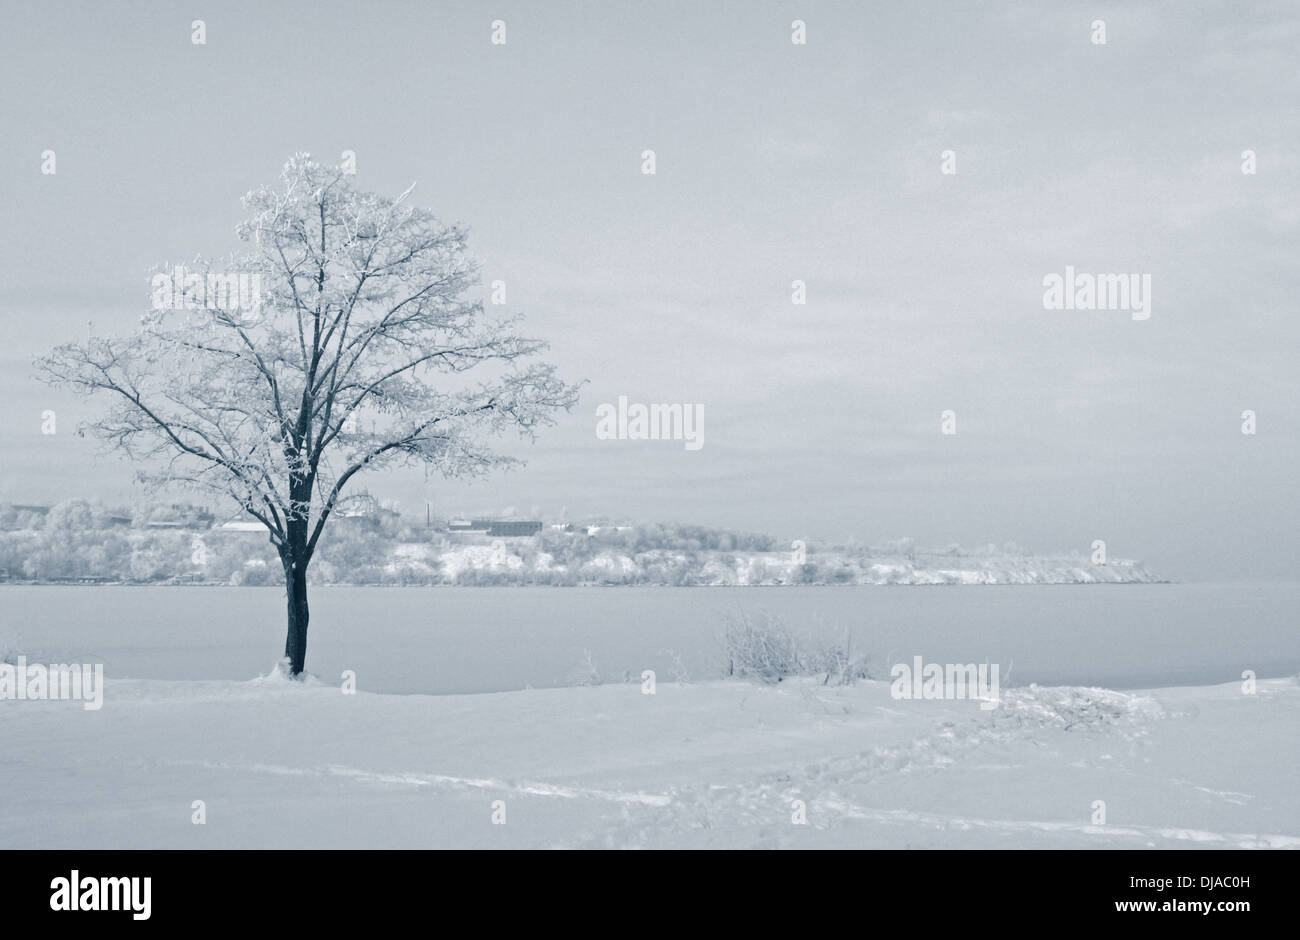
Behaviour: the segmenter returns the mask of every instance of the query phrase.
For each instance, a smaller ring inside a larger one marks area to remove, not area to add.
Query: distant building
[[[536,535],[544,527],[541,521],[528,521],[481,519],[453,519],[448,522],[446,529],[447,533],[477,533],[496,538],[513,537],[527,537]]]
[[[174,503],[167,506],[147,506],[136,517],[135,524],[143,528],[154,529],[205,529],[211,527],[215,520],[213,513],[204,507],[188,503]]]
[[[223,531],[254,532],[267,532],[267,527],[260,522],[254,521],[241,521],[229,521],[216,526],[213,528]]]
[[[489,537],[524,537],[536,535],[542,529],[542,523],[538,521],[502,521],[492,523],[488,531]]]
[[[491,526],[491,521],[477,520],[453,519],[448,522],[447,527],[447,532],[485,532],[489,530]]]

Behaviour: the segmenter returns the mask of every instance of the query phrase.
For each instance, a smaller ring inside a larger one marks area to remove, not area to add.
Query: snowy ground
[[[1235,684],[1130,694],[1073,688],[1004,688],[1002,708],[988,713],[972,702],[895,701],[885,681],[831,689],[803,679],[769,686],[736,681],[659,685],[653,696],[632,684],[472,695],[343,695],[336,686],[266,679],[240,683],[109,679],[102,711],[86,711],[76,702],[0,701],[0,847],[1127,847],[1300,848],[1299,748],[1300,686],[1293,680],[1263,681],[1252,697]],[[205,801],[206,825],[191,823],[195,800]],[[796,799],[806,805],[807,825],[793,823]],[[492,823],[494,801],[504,801],[505,825]],[[1097,800],[1105,801],[1106,824],[1092,823]]]

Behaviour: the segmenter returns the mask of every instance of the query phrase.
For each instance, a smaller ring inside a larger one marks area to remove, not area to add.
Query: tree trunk
[[[285,567],[288,625],[285,650],[291,676],[297,677],[304,672],[309,614],[307,595],[306,563],[287,560]]]

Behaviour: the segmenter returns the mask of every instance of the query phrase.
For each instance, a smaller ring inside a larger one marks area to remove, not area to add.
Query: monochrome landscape
[[[1300,227],[1300,12],[1287,3],[1101,6],[781,4],[464,3],[401,5],[205,3],[202,9],[13,6],[0,46],[6,215],[0,293],[0,840],[4,848],[1300,849],[1300,502],[1300,321],[1294,316]]]

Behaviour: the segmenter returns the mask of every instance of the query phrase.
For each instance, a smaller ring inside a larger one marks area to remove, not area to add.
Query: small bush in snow
[[[583,649],[582,658],[570,673],[568,679],[568,686],[591,686],[600,685],[602,681],[599,672],[598,666],[590,649]]]
[[[741,613],[725,616],[722,640],[727,662],[726,675],[758,679],[765,682],[778,682],[790,676],[823,676],[823,684],[848,684],[859,678],[871,678],[866,658],[853,653],[847,631],[842,644],[831,644],[795,635],[779,617],[766,612]]]
[[[1120,727],[1141,730],[1152,720],[1165,717],[1165,713],[1156,701],[1150,697],[1098,688],[1078,687],[1043,687],[1033,684],[1003,693],[1001,707],[991,714],[996,723],[1013,723],[1019,727],[1058,727],[1065,731],[1100,731]]]

